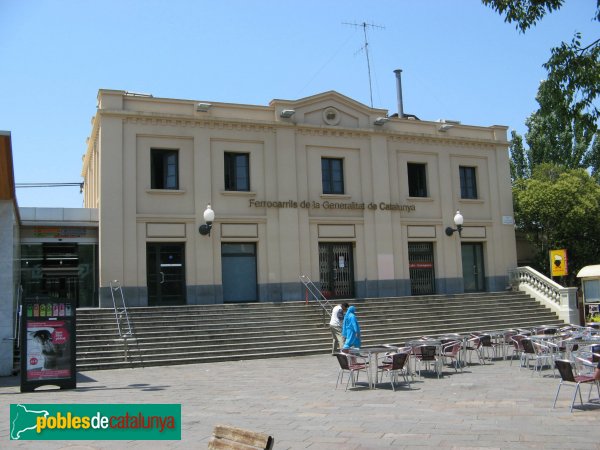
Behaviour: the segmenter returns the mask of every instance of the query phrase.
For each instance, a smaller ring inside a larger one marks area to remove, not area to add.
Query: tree
[[[511,131],[510,156],[510,171],[513,184],[519,179],[529,178],[530,174],[530,165],[528,161],[522,138],[518,133],[513,130]]]
[[[529,28],[534,25],[549,12],[552,12],[561,8],[564,0],[487,0],[482,0],[482,3],[492,8],[501,15],[506,14],[505,21],[509,23],[516,22],[516,26],[521,32],[525,32]]]
[[[548,81],[544,81],[540,85],[536,99],[540,107],[526,121],[528,131],[525,136],[529,149],[527,153],[527,162],[530,170],[540,164],[547,162],[558,162],[567,168],[590,168],[594,174],[599,170],[598,162],[599,158],[593,153],[597,151],[598,131],[593,121],[583,114],[569,110],[568,102],[563,96],[563,92],[554,84]]]
[[[537,251],[536,268],[549,275],[548,250],[564,248],[568,250],[570,268],[567,283],[575,286],[575,275],[582,266],[600,263],[600,187],[597,181],[600,176],[600,136],[598,132],[600,85],[600,38],[584,46],[580,32],[575,34],[570,43],[563,42],[551,50],[550,59],[542,66],[548,71],[547,79],[540,84],[536,98],[539,107],[526,121],[528,131],[525,136],[528,149],[524,147],[522,137],[512,131],[511,154],[511,173],[516,224]],[[546,15],[560,9],[564,5],[564,0],[481,0],[504,17],[506,22],[515,23],[518,30],[524,34]],[[594,21],[600,21],[600,0],[597,0]],[[585,170],[591,168],[591,175]]]
[[[600,114],[597,102],[600,96],[600,38],[583,46],[581,33],[576,33],[570,44],[564,42],[551,50],[551,57],[543,66],[548,72],[547,80],[543,82],[539,89],[537,99],[540,106],[537,116],[532,119],[535,126],[541,127],[540,132],[544,132],[549,125],[563,127],[568,123],[573,138],[578,138],[578,143],[575,147],[575,154],[570,158],[569,167],[576,167],[575,161],[578,157],[585,162],[598,160],[598,156],[585,154],[583,147],[598,147],[591,144],[594,136],[597,132],[597,124]],[[505,16],[505,22],[516,23],[517,29],[524,33],[546,15],[561,8],[564,0],[482,0],[483,4],[489,6],[500,14]],[[598,0],[594,20],[600,22],[600,0]],[[563,142],[568,138],[568,133],[560,136],[552,132],[553,137]],[[537,155],[532,155],[534,164],[538,162]],[[538,123],[541,117],[546,124]],[[546,119],[552,115],[550,124]],[[541,156],[548,155],[542,151]],[[544,159],[548,162],[555,159]],[[594,170],[598,169],[597,164]]]
[[[531,177],[527,179],[517,179],[513,189],[515,201],[515,216],[517,228],[525,233],[529,241],[535,245],[537,256],[534,265],[537,270],[550,275],[548,259],[549,250],[567,248],[569,258],[569,272],[567,285],[576,285],[576,273],[583,267],[590,264],[597,264],[600,258],[600,187],[594,178],[584,169],[565,169],[564,167],[550,164],[542,164],[534,169]]]

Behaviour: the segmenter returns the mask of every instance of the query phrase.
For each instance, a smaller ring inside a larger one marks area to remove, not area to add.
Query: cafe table
[[[370,374],[369,381],[369,386],[371,389],[375,389],[378,382],[378,365],[379,355],[388,353],[394,351],[394,347],[381,345],[376,345],[372,346],[364,346],[357,349],[352,349],[350,353],[359,356],[366,357],[368,361]],[[373,378],[373,369],[375,373]]]
[[[436,346],[436,356],[443,359],[442,352],[442,348],[443,344],[441,339],[433,338],[426,338],[413,340],[406,342],[406,346],[411,347],[414,356],[414,349],[421,346]],[[438,373],[441,374],[443,370],[442,369],[443,365],[439,365],[440,369]],[[414,363],[415,365],[415,369],[413,373],[416,372],[416,359]],[[438,362],[435,363],[437,372]]]

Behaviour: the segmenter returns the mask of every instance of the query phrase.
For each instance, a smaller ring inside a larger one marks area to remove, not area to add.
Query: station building
[[[163,98],[104,88],[98,92],[97,109],[83,162],[84,206],[97,211],[98,301],[93,306],[112,306],[110,282],[118,279],[130,306],[145,306],[305,300],[305,292],[298,275],[308,275],[329,298],[360,298],[505,290],[509,272],[517,263],[506,126],[468,126],[455,121],[427,121],[370,107],[333,91],[295,100],[274,100],[265,106]],[[214,214],[209,235],[206,231],[204,214],[209,204]],[[458,210],[465,219],[460,236],[452,219]]]

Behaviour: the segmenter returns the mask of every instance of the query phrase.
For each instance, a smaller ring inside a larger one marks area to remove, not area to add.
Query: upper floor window
[[[476,168],[474,167],[460,166],[459,169],[460,174],[460,178],[461,198],[466,199],[477,199],[478,197],[477,191],[476,174]]]
[[[427,189],[426,168],[426,164],[418,163],[408,163],[407,165],[409,192],[409,197],[428,197]]]
[[[230,191],[250,191],[249,174],[249,153],[239,153],[225,152],[224,157],[224,166],[225,190]]]
[[[322,166],[322,182],[323,194],[344,194],[343,160],[344,159],[332,158],[321,158]]]
[[[175,190],[179,189],[178,170],[178,150],[151,149],[151,189],[171,189]]]

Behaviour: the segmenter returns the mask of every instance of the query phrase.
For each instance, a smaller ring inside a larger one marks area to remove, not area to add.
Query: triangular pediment
[[[283,110],[294,110],[293,119],[295,123],[319,126],[337,126],[345,128],[361,128],[368,127],[376,117],[386,116],[388,110],[372,108],[333,90],[296,100],[272,100],[269,105],[275,108],[278,117]]]

